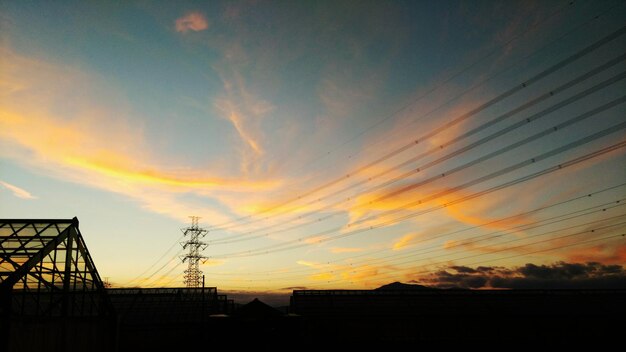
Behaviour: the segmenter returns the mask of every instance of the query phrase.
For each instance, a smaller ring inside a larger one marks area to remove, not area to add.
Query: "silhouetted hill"
[[[387,284],[377,288],[374,290],[436,290],[435,288],[429,287],[424,286],[416,284],[407,284],[399,282],[392,282],[394,283]]]

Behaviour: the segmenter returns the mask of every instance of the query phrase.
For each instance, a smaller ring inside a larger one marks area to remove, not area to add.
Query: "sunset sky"
[[[393,281],[431,283],[442,270],[458,275],[467,267],[511,268],[559,263],[626,264],[626,28],[626,4],[622,1],[372,1],[250,1],[204,2],[0,1],[0,218],[76,218],[100,274],[116,286],[183,286],[182,231],[193,214],[207,230],[204,270],[207,285],[227,290],[278,291],[299,288],[371,288]]]

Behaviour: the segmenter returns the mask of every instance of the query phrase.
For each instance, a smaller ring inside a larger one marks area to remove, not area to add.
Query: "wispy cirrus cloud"
[[[186,33],[192,31],[196,32],[205,30],[209,28],[209,23],[204,14],[193,11],[195,12],[190,12],[179,18],[175,22],[175,27],[176,31],[182,33]]]
[[[257,98],[247,91],[241,78],[235,82],[225,81],[224,83],[226,94],[215,101],[215,106],[222,116],[230,121],[240,137],[245,143],[255,154],[260,155],[265,153],[261,141],[261,132],[258,126],[262,117],[274,108],[269,102]]]
[[[128,111],[123,107],[103,103],[98,97],[112,94],[107,87],[98,77],[72,67],[67,67],[23,56],[6,47],[0,49],[3,59],[0,95],[0,144],[8,146],[0,148],[0,155],[15,160],[24,165],[49,176],[125,195],[138,202],[145,209],[184,221],[189,213],[203,212],[204,217],[218,221],[226,221],[226,216],[207,205],[194,204],[181,200],[180,196],[190,193],[208,200],[216,200],[236,212],[240,211],[232,194],[254,189],[258,191],[274,189],[278,185],[275,181],[261,177],[253,179],[234,175],[219,175],[211,170],[163,167],[163,156],[154,152],[142,132],[141,119],[137,119],[132,123]],[[27,193],[11,190],[24,197],[28,197]],[[71,101],[70,108],[60,103]],[[119,101],[123,101],[124,97],[114,96]]]
[[[221,117],[229,121],[233,126],[243,144],[240,153],[241,159],[240,168],[245,174],[256,175],[264,167],[260,163],[260,158],[266,153],[265,136],[263,129],[263,123],[268,114],[275,110],[274,104],[263,98],[254,90],[249,88],[249,80],[243,73],[247,65],[247,53],[244,48],[235,44],[221,48],[223,59],[221,63],[214,66],[222,82],[224,92],[213,99],[213,107]]]
[[[4,181],[0,180],[0,186],[10,191],[16,197],[24,199],[37,199],[37,197],[32,195],[31,193],[24,189]]]

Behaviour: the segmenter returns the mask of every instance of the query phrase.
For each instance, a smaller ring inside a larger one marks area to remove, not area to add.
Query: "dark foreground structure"
[[[560,342],[617,340],[626,324],[626,290],[464,290],[409,289],[405,290],[308,290],[294,291],[291,301],[291,311],[303,317],[307,333],[305,338],[317,343],[321,336],[330,340],[361,342],[456,342],[473,341],[492,342],[497,341]]]
[[[152,288],[106,289],[91,257],[79,228],[79,221],[75,218],[66,220],[34,219],[0,219],[0,329],[0,351],[110,351],[143,350],[148,347],[159,349],[166,347],[194,346],[203,333],[213,322],[212,316],[226,316],[233,312],[233,302],[224,295],[219,295],[216,287],[198,288]]]
[[[232,313],[234,309],[234,303],[224,295],[219,295],[215,287],[204,288],[129,288],[107,289],[108,295],[115,309],[117,320],[117,344],[122,351],[141,351],[147,349],[160,350],[166,347],[171,348],[179,348],[183,346],[193,347],[201,336],[210,336],[206,333],[214,320],[210,317],[225,316]]]
[[[102,351],[115,349],[115,313],[78,227],[78,219],[67,220],[0,220],[0,315],[2,320],[0,350],[23,351],[49,350],[68,351]]]
[[[255,300],[236,310],[232,301],[214,287],[194,288],[141,288],[107,289],[100,278],[78,226],[78,219],[66,220],[0,220],[0,351],[136,351],[192,348],[204,343],[222,343],[273,347],[314,346],[329,347],[330,342],[345,344],[420,342],[472,342],[491,343],[495,341],[526,342],[618,341],[626,324],[626,290],[436,290],[413,285],[394,284],[375,290],[294,290],[288,315]]]

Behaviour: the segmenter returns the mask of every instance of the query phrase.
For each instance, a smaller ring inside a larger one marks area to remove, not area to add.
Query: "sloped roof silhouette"
[[[236,311],[235,316],[242,318],[259,318],[257,319],[272,318],[279,317],[283,315],[281,312],[270,306],[262,302],[256,297],[254,300],[241,307]]]
[[[0,219],[0,299],[5,307],[9,307],[11,314],[26,316],[89,316],[107,314],[112,309],[105,293],[103,283],[98,273],[78,227],[79,223],[77,218],[60,220],[38,219]]]

